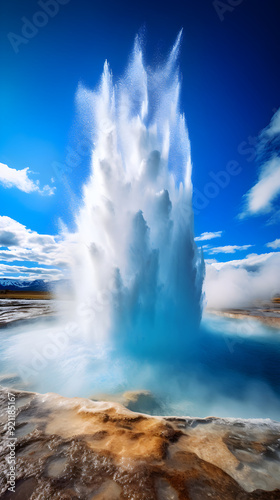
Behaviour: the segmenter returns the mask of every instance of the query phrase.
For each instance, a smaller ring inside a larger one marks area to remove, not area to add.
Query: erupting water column
[[[93,151],[90,177],[84,188],[83,204],[76,219],[77,224],[75,261],[73,276],[80,326],[85,338],[146,354],[169,352],[173,344],[177,350],[197,331],[201,317],[204,268],[203,257],[199,254],[194,241],[193,225],[190,145],[184,117],[179,110],[180,86],[177,61],[181,35],[180,33],[165,65],[155,70],[145,68],[140,42],[137,37],[129,66],[124,77],[114,86],[112,76],[106,61],[100,86],[95,93],[80,86],[77,96],[78,106],[92,122],[91,134]]]

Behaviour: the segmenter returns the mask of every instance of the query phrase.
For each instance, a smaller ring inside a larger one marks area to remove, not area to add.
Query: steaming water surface
[[[150,390],[156,403],[149,411],[158,414],[201,416],[215,415],[224,417],[265,418],[280,419],[280,369],[279,365],[280,345],[280,332],[266,327],[253,320],[234,320],[211,316],[204,316],[196,341],[177,345],[178,353],[176,360],[166,357],[143,358],[136,346],[134,353],[130,346],[127,351],[114,350],[111,346],[93,346],[81,338],[77,332],[69,326],[69,335],[65,336],[65,325],[51,318],[22,322],[0,330],[1,338],[1,363],[2,385],[14,383],[16,387],[43,392],[56,392],[68,396],[84,396],[89,397],[103,394],[107,397],[120,395],[129,390]],[[144,400],[142,410],[147,411]]]

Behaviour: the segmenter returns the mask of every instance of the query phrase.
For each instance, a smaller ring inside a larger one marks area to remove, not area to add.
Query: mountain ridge
[[[20,290],[25,291],[50,291],[54,289],[58,285],[64,284],[63,283],[68,280],[46,281],[41,279],[31,280],[21,280],[17,279],[1,278],[0,281],[0,290],[5,290],[16,291]]]

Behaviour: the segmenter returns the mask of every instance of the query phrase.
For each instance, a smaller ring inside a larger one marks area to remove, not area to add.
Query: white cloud
[[[14,187],[26,193],[37,192],[41,194],[49,195],[53,195],[55,191],[55,187],[51,188],[49,185],[45,185],[41,190],[38,180],[34,182],[33,180],[29,178],[30,170],[27,168],[20,170],[13,169],[2,163],[0,163],[0,184],[7,188],[11,188]]]
[[[219,231],[215,232],[205,232],[200,235],[201,236],[195,237],[195,241],[201,241],[210,240],[216,238],[221,237],[222,233],[222,231]]]
[[[225,246],[221,246],[212,248],[206,251],[211,254],[225,253],[227,254],[234,253],[237,251],[241,251],[246,250],[254,245],[241,245],[243,246],[235,245],[229,245]]]
[[[280,134],[280,109],[278,109],[272,118],[270,123],[268,127],[264,130],[262,135],[273,136],[279,134]]]
[[[40,234],[27,228],[15,220],[5,216],[0,216],[0,259],[6,263],[0,266],[0,273],[5,275],[6,273],[10,274],[27,273],[30,279],[37,278],[50,279],[48,278],[56,279],[62,276],[62,272],[65,272],[70,266],[72,255],[72,251],[68,243],[62,237],[51,235]],[[18,266],[18,262],[31,262],[37,263],[32,267]],[[39,268],[38,265],[51,266],[53,269]],[[14,266],[9,264],[13,262],[17,262]]]
[[[280,193],[280,157],[273,157],[270,161],[264,164],[259,175],[259,180],[246,195],[246,208],[241,217],[252,215],[258,215],[262,213],[267,213],[273,211],[273,203]]]
[[[213,264],[216,269],[220,269],[226,266],[245,268],[251,270],[253,270],[259,267],[265,262],[269,259],[270,259],[273,254],[274,256],[274,252],[268,252],[270,253],[261,254],[257,254],[253,253],[246,256],[246,258],[242,259],[238,259],[225,262],[217,262]]]
[[[259,137],[258,153],[261,159],[261,167],[259,172],[258,179],[254,186],[249,190],[245,196],[245,200],[243,212],[240,215],[241,218],[273,212],[277,207],[274,205],[280,194],[280,162],[279,151],[280,129],[280,108],[274,115],[268,127],[265,128],[261,133]]]
[[[205,262],[206,264],[211,265],[209,264],[214,264],[218,262],[216,259],[206,259]]]
[[[205,292],[208,307],[217,309],[230,308],[244,308],[252,306],[258,301],[264,301],[269,300],[275,295],[280,292],[280,252],[272,252],[270,253],[258,255],[254,254],[246,257],[246,259],[232,261],[224,263],[215,263],[206,266]]]
[[[280,239],[276,239],[272,242],[270,242],[265,245],[268,247],[274,249],[280,248]]]
[[[4,276],[5,278],[12,279],[22,279],[31,281],[37,279],[52,281],[63,278],[64,274],[61,270],[53,268],[46,268],[21,266],[17,266],[4,264],[0,264],[0,276]]]

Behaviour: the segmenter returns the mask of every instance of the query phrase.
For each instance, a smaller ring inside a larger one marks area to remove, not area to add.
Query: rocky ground
[[[255,421],[210,418],[204,419],[154,417],[132,412],[117,403],[101,402],[77,398],[69,399],[52,394],[42,395],[9,389],[15,397],[16,409],[16,434],[12,438],[7,431],[7,411],[9,395],[7,389],[1,388],[1,425],[0,498],[19,500],[79,499],[86,500],[204,500],[209,498],[215,500],[280,499],[280,424],[269,420]],[[16,464],[16,493],[8,491],[7,475],[9,471],[8,456],[10,442],[15,442]]]
[[[224,317],[243,320],[250,319],[256,320],[262,323],[271,328],[275,329],[280,330],[280,304],[277,302],[269,302],[271,303],[257,304],[249,308],[235,309],[234,308],[230,309],[219,310],[211,309],[207,309],[208,314],[213,314]]]

